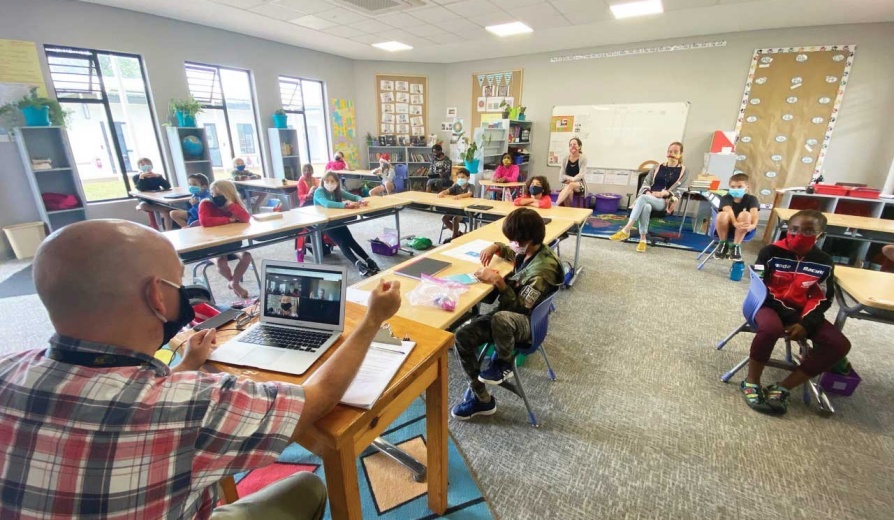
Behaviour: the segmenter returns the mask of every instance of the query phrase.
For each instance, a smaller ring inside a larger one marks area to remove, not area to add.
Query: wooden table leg
[[[447,359],[447,354],[444,350],[437,362],[437,377],[426,391],[427,462],[428,470],[428,503],[429,509],[442,516],[447,508],[447,491],[448,457],[447,446],[448,440],[447,417],[447,386],[448,382]]]
[[[323,459],[331,517],[335,520],[363,519],[360,498],[358,476],[355,459],[357,455],[349,444],[338,449],[328,450],[323,454]]]

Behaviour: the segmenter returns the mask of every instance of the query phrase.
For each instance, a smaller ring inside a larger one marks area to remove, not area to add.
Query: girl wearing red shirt
[[[550,187],[547,179],[542,176],[536,176],[529,179],[525,187],[529,196],[522,195],[514,200],[515,206],[530,206],[545,209],[550,208],[552,204],[552,200],[550,196]]]
[[[317,180],[313,177],[314,171],[312,164],[305,164],[302,168],[302,175],[297,182],[298,182],[298,189],[297,194],[299,202],[299,206],[313,205],[313,193],[318,187]]]
[[[237,192],[235,185],[230,180],[219,180],[212,183],[210,189],[212,197],[201,202],[199,206],[199,221],[202,227],[211,227],[225,225],[233,223],[249,223],[250,216]],[[217,258],[218,271],[228,282],[228,286],[240,298],[247,299],[250,293],[239,284],[252,261],[250,252],[232,254],[239,259],[236,268],[231,271],[228,262],[228,255],[223,255]]]
[[[333,161],[329,161],[326,165],[326,171],[332,171],[351,170],[346,161],[343,153],[339,151],[335,153]]]

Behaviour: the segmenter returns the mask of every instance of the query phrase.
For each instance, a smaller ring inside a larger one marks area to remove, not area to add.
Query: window
[[[254,96],[249,71],[192,63],[186,63],[185,67],[190,94],[202,105],[203,110],[197,117],[197,123],[206,129],[212,162],[215,172],[215,178],[228,178],[234,159],[238,157],[244,160],[248,170],[263,175],[263,166],[258,144],[259,140],[257,118],[253,102]]]
[[[287,111],[289,126],[297,130],[299,141],[299,151],[302,162],[308,162],[314,165],[316,170],[321,170],[329,160],[331,152],[323,82],[319,81],[279,76],[280,86],[283,111]]]
[[[137,161],[144,156],[152,161],[155,173],[164,174],[164,165],[156,131],[157,127],[146,85],[145,70],[140,56],[112,52],[46,45],[45,49],[52,83],[58,100],[68,113],[68,133],[83,190],[88,202],[93,202],[128,198],[133,176],[138,173]]]

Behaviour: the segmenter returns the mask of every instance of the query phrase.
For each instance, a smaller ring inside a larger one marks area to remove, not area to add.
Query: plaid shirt
[[[114,354],[142,360],[141,366],[98,368],[68,364],[51,359],[45,350],[27,351],[0,360],[0,519],[53,519],[209,518],[216,499],[216,483],[224,476],[272,464],[289,443],[304,404],[304,392],[299,386],[277,383],[256,383],[227,374],[192,372],[171,373],[168,367],[154,358],[125,349],[54,335],[50,342],[53,349]]]

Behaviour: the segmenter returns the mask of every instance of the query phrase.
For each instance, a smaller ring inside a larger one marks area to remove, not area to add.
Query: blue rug
[[[30,265],[15,273],[2,282],[0,282],[0,298],[4,298],[27,295],[36,294],[36,291],[32,275],[32,267]]]
[[[701,251],[709,244],[710,240],[708,236],[692,232],[692,217],[687,217],[682,233],[678,236],[681,216],[670,216],[668,217],[652,219],[650,225],[650,234],[670,237],[669,243],[665,244],[657,241],[656,245],[660,246],[693,251]],[[629,217],[625,210],[617,213],[601,214],[593,214],[584,226],[582,235],[606,239],[625,225]],[[635,226],[631,234],[632,239],[639,238]]]

